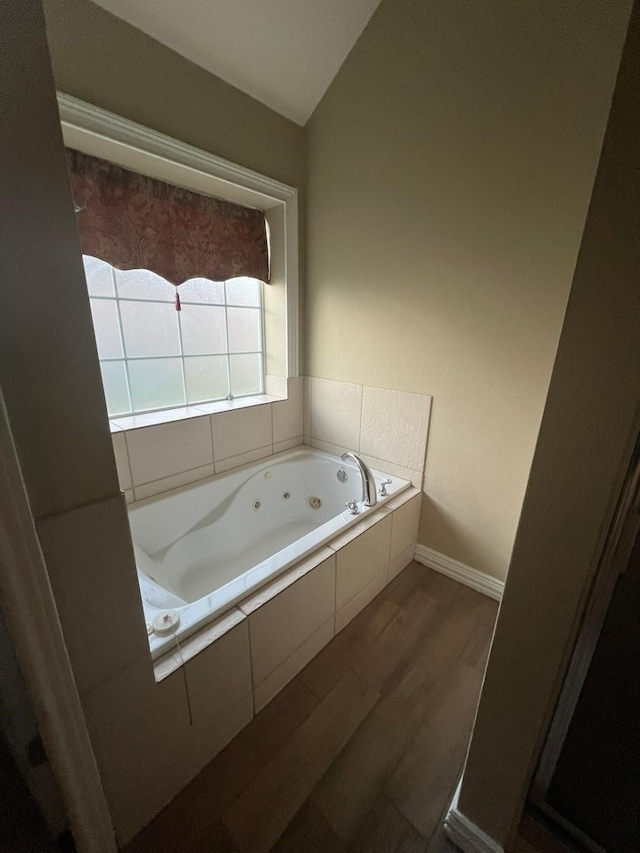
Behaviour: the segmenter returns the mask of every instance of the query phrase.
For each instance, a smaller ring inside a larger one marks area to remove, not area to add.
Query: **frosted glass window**
[[[183,302],[180,314],[180,321],[182,332],[182,341],[184,354],[194,355],[199,354],[224,353],[227,351],[225,308],[208,305],[199,305],[187,304]]]
[[[214,282],[204,279],[192,279],[180,285],[179,291],[182,303],[191,302],[217,304],[223,305],[225,302],[225,297],[224,282]]]
[[[229,383],[227,356],[197,356],[184,359],[187,391],[187,402],[192,403],[203,402],[227,397],[229,390]]]
[[[228,305],[260,307],[260,296],[261,298],[260,283],[258,280],[244,277],[237,277],[226,282],[226,300]]]
[[[123,352],[117,306],[115,300],[91,298],[90,302],[99,359],[123,358]]]
[[[240,277],[223,283],[194,278],[178,287],[182,311],[175,311],[176,288],[155,274],[145,270],[120,271],[95,258],[83,257],[103,382],[109,415],[113,417],[264,393],[262,282]]]
[[[120,308],[127,358],[138,357],[180,355],[180,341],[178,323],[178,315],[173,304],[120,301]]]
[[[108,264],[96,258],[89,256],[83,256],[85,273],[89,294],[93,296],[114,296],[114,285],[112,269]]]
[[[131,412],[131,403],[130,399],[125,365],[124,361],[104,361],[100,364],[104,389],[108,412],[112,416]]]
[[[261,393],[263,384],[262,379],[262,360],[260,354],[244,354],[240,355],[230,355],[230,374],[231,386],[234,390],[235,396],[254,394]]]
[[[138,359],[129,361],[128,368],[133,406],[135,411],[140,411],[173,407],[185,405],[186,400],[182,364],[182,360],[178,358],[172,359]]]
[[[261,350],[261,326],[262,320],[260,310],[255,308],[244,308],[228,307],[227,312],[228,316],[229,352],[256,352]]]
[[[175,287],[156,274],[148,270],[138,269],[136,270],[115,270],[115,274],[118,296],[122,299],[138,299],[173,302],[175,298]]]

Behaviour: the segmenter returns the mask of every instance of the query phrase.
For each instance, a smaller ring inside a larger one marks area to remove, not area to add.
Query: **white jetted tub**
[[[168,611],[177,611],[180,623],[169,636],[150,635],[151,656],[157,658],[175,646],[175,637],[186,638],[308,556],[409,487],[408,481],[373,470],[377,488],[386,479],[386,497],[378,497],[378,504],[370,509],[360,502],[362,487],[360,472],[353,463],[305,446],[138,503],[130,508],[129,515],[141,593],[147,624]],[[354,497],[358,502],[359,515],[352,515],[345,505]]]

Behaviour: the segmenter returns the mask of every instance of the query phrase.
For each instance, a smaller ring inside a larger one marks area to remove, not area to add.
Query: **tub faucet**
[[[341,459],[345,461],[351,460],[356,464],[360,472],[362,481],[362,501],[364,505],[370,507],[376,505],[377,501],[376,486],[374,477],[367,465],[353,452],[349,451],[342,454]]]

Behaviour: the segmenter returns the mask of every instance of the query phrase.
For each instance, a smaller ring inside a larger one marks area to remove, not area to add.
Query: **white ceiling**
[[[301,125],[307,121],[381,0],[93,0],[99,5],[211,72]]]

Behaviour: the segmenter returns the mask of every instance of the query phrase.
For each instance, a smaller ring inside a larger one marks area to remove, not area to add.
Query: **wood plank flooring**
[[[426,853],[451,799],[463,765],[497,610],[496,602],[413,562],[350,624],[127,846],[125,853],[348,853]]]

